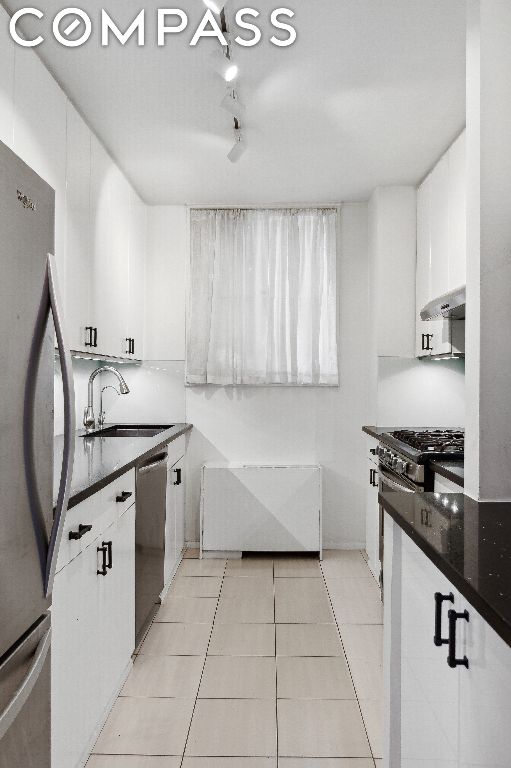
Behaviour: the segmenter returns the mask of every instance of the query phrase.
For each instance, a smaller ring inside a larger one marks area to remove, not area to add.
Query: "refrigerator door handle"
[[[16,691],[10,702],[0,714],[0,740],[2,739],[13,723],[28,699],[39,677],[47,657],[51,642],[51,629],[49,629],[43,636],[38,645],[30,668],[26,676]]]
[[[41,301],[38,311],[30,353],[25,391],[23,434],[26,479],[30,502],[31,514],[38,548],[45,598],[51,594],[57,562],[58,552],[63,530],[69,497],[74,457],[75,408],[71,355],[64,341],[63,319],[57,281],[54,255],[48,254],[44,277]],[[39,363],[46,327],[50,312],[52,312],[60,357],[62,373],[64,401],[64,441],[62,465],[57,502],[54,512],[53,526],[48,540],[45,522],[45,511],[42,507],[37,488],[36,465],[33,447],[34,413],[35,393]]]
[[[62,465],[58,496],[53,525],[50,538],[46,563],[45,586],[45,596],[48,597],[52,591],[60,544],[62,536],[70,492],[74,459],[75,437],[75,405],[74,386],[71,355],[64,338],[64,321],[57,277],[55,258],[52,254],[48,254],[47,265],[50,303],[53,317],[61,363],[64,401],[64,440]]]

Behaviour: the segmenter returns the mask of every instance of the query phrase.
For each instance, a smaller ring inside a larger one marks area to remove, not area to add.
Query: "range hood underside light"
[[[456,319],[465,319],[466,291],[466,286],[464,285],[439,297],[431,301],[421,310],[420,315],[421,319],[425,321],[434,319],[438,317],[442,317]]]

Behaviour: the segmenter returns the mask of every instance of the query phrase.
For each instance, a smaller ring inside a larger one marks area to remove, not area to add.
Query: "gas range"
[[[377,452],[381,468],[390,472],[389,480],[400,478],[408,482],[410,488],[414,488],[419,491],[428,491],[433,490],[433,474],[429,466],[430,460],[463,460],[464,450],[464,431],[460,429],[403,429],[381,434]]]

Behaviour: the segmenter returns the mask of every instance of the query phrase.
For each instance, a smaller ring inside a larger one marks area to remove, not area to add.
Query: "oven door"
[[[379,486],[379,493],[385,493],[391,491],[395,491],[409,493],[422,492],[422,487],[416,485],[406,477],[399,475],[380,463],[378,468]],[[379,554],[381,566],[380,579],[380,585],[383,591],[383,568],[384,546],[384,510],[381,504],[379,506]]]

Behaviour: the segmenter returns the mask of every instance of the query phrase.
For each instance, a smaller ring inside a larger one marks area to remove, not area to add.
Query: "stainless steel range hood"
[[[421,310],[420,315],[421,319],[425,321],[441,317],[457,319],[465,319],[466,291],[466,286],[464,285],[439,297],[431,301]]]

